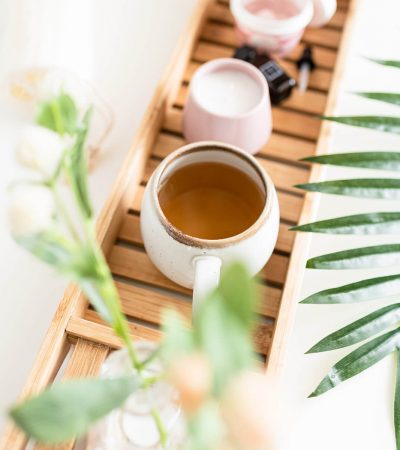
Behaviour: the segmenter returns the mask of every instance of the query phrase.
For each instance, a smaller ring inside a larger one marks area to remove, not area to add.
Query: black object
[[[255,48],[248,46],[242,46],[235,51],[234,58],[240,59],[248,62],[259,68],[266,79],[268,83],[271,101],[274,104],[278,104],[283,100],[290,96],[292,90],[296,83],[294,79],[288,76],[286,73],[278,63],[267,55],[258,53]]]
[[[304,50],[300,58],[297,62],[297,66],[299,71],[298,82],[299,92],[305,92],[308,87],[310,72],[315,69],[315,63],[313,58],[312,49],[311,47],[307,46]]]
[[[315,68],[315,62],[314,62],[312,49],[310,46],[306,46],[304,50],[301,57],[300,58],[297,62],[297,66],[300,70],[302,66],[307,65],[308,65],[311,71]]]

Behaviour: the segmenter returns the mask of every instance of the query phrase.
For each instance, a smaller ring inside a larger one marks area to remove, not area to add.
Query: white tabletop
[[[317,399],[305,399],[331,366],[343,355],[345,351],[305,356],[304,351],[326,334],[383,304],[379,301],[349,306],[299,306],[290,345],[284,380],[282,399],[286,415],[281,447],[285,450],[378,450],[395,449],[392,429],[393,359],[389,358],[357,377]],[[85,11],[91,27],[90,34],[85,30],[86,46],[79,45],[79,40],[62,44],[67,47],[62,54],[55,52],[54,63],[66,60],[72,67],[77,58],[85,61],[85,53],[93,49],[90,63],[85,63],[84,70],[116,112],[116,123],[107,145],[107,154],[91,178],[92,191],[98,209],[103,202],[150,98],[194,0],[120,0],[116,1],[96,0],[96,7]],[[1,98],[0,105],[0,247],[2,255],[0,277],[1,294],[0,305],[0,412],[15,399],[28,374],[66,283],[45,266],[39,263],[15,245],[9,237],[4,213],[5,187],[19,172],[13,157],[13,146],[23,122],[19,113],[10,109],[10,104]],[[397,0],[360,0],[356,27],[341,89],[339,109],[342,114],[398,113],[396,108],[351,96],[345,91],[384,89],[397,91],[400,72],[376,66],[362,59],[360,55],[394,58],[400,58],[400,5]],[[340,126],[335,126],[333,150],[370,149],[399,149],[399,137]],[[307,271],[303,286],[303,295],[329,286],[382,273],[395,273],[396,267],[387,270],[338,273]],[[382,209],[396,209],[397,204],[366,201],[324,196],[319,213],[320,218],[341,214]],[[389,242],[396,239],[371,237],[365,238],[316,236],[312,242],[311,256],[365,243]],[[330,169],[328,178],[359,176],[360,171],[345,169]],[[8,0],[9,11],[35,4],[38,0]],[[50,0],[61,6],[79,9],[82,4],[79,0]],[[4,13],[6,0],[0,0],[0,21],[6,20]],[[0,76],[11,68],[2,66]],[[0,45],[5,38],[0,33]],[[82,31],[87,20],[82,20]]]
[[[170,56],[195,0],[118,0],[114,1],[100,0],[9,0],[0,0],[0,78],[1,82],[0,101],[0,254],[0,428],[3,426],[5,409],[16,399],[28,375],[67,282],[49,268],[36,260],[13,242],[9,235],[5,212],[6,187],[12,179],[23,176],[14,159],[14,145],[26,120],[7,98],[4,92],[4,77],[23,63],[36,64],[62,65],[90,79],[115,111],[115,125],[106,145],[104,158],[91,176],[92,194],[98,211],[104,201]],[[42,28],[50,16],[59,21],[49,25],[50,30],[36,29],[35,24]],[[58,20],[62,14],[75,18],[70,21]],[[27,26],[31,27],[36,38],[25,31]],[[54,45],[47,38],[50,32]],[[3,26],[6,22],[12,29]],[[11,41],[12,45],[4,46]]]
[[[392,298],[351,305],[298,305],[294,329],[290,339],[288,356],[285,368],[281,400],[285,413],[283,439],[279,449],[290,450],[395,450],[393,425],[394,359],[390,356],[370,369],[317,398],[306,399],[333,365],[354,347],[336,351],[310,355],[303,355],[310,347],[328,334],[362,316],[398,299]],[[400,115],[400,110],[393,106],[356,97],[348,92],[360,90],[400,92],[400,71],[379,66],[365,60],[363,56],[379,58],[400,59],[400,3],[396,0],[360,0],[344,75],[341,85],[337,114],[346,115]],[[400,137],[393,135],[335,124],[331,149],[325,149],[333,152],[359,150],[400,150]],[[319,290],[382,274],[392,274],[398,272],[399,266],[375,270],[329,271],[307,270],[303,281],[302,298]],[[363,212],[399,210],[399,202],[364,200],[323,194],[317,218],[322,219]],[[366,237],[314,235],[309,257],[348,248],[393,242],[398,242],[398,236],[374,236]],[[326,179],[398,176],[394,173],[342,168],[328,168]]]

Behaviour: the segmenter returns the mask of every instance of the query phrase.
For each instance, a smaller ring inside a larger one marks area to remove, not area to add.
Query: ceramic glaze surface
[[[266,144],[271,134],[272,126],[272,117],[268,86],[266,80],[258,69],[246,62],[231,58],[222,58],[213,60],[201,66],[195,74],[190,85],[189,94],[184,110],[183,119],[183,131],[187,142],[195,142],[209,140],[214,140],[237,146],[253,155]],[[231,83],[226,85],[223,92],[211,96],[207,84],[220,85],[229,78]],[[240,99],[236,98],[239,93]],[[224,104],[223,98],[227,99]]]
[[[199,258],[208,257],[211,277],[214,281],[210,284],[209,289],[218,279],[214,273],[222,266],[234,261],[240,261],[244,263],[252,275],[258,273],[268,260],[272,253],[276,242],[279,224],[279,208],[275,189],[269,177],[252,157],[233,147],[219,143],[200,143],[187,146],[175,152],[163,161],[152,176],[146,188],[141,211],[141,231],[146,250],[151,260],[163,274],[175,282],[187,288],[193,288],[195,281]],[[177,163],[186,159],[187,164],[197,158],[205,160],[218,158],[228,164],[236,163],[240,167],[245,168],[261,181],[260,177],[251,164],[258,168],[264,176],[267,197],[265,209],[256,223],[245,232],[231,238],[218,240],[202,240],[174,234],[167,223],[160,216],[160,208],[157,200],[157,184],[163,172],[173,160]],[[198,151],[190,155],[193,148]]]
[[[243,44],[248,44],[253,46],[274,56],[284,56],[291,52],[301,38],[305,28],[309,24],[313,17],[313,4],[311,0],[231,0],[231,10],[236,22],[236,28]]]

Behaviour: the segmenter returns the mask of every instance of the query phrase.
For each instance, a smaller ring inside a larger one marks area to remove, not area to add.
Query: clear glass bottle
[[[184,438],[184,425],[183,416],[177,401],[177,395],[173,388],[162,379],[146,389],[141,389],[131,395],[120,409],[114,410],[106,417],[92,427],[88,434],[86,450],[162,450],[159,433],[152,414],[152,410],[157,410],[168,436],[165,449],[178,449]],[[111,378],[133,372],[127,351],[123,349],[111,354],[104,362],[100,377]],[[142,341],[135,344],[139,358],[142,362],[151,355],[157,347],[155,343]],[[155,358],[146,367],[143,371],[143,377],[159,377],[163,371],[163,366],[159,359]]]

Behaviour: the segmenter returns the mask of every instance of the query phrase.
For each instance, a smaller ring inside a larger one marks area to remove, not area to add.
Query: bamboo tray
[[[191,292],[166,279],[152,264],[144,251],[139,226],[140,206],[145,184],[153,170],[167,154],[185,143],[181,133],[182,111],[192,73],[203,63],[214,58],[232,56],[237,40],[227,0],[199,0],[164,77],[160,82],[98,222],[98,236],[113,272],[121,296],[124,312],[129,316],[131,333],[134,339],[159,339],[160,311],[167,306],[175,307],[188,317],[191,313]],[[305,43],[313,45],[317,68],[311,73],[309,89],[303,96],[295,89],[291,97],[279,106],[273,108],[273,134],[267,145],[256,156],[271,176],[277,189],[281,210],[281,222],[279,236],[275,252],[261,274],[263,298],[259,313],[261,317],[254,337],[258,351],[268,363],[267,370],[277,376],[283,365],[286,345],[293,321],[309,238],[306,234],[296,236],[287,229],[298,222],[311,220],[317,206],[317,196],[304,195],[292,185],[321,178],[321,169],[298,161],[301,157],[327,150],[331,124],[322,123],[314,117],[324,113],[332,114],[354,13],[356,0],[338,0],[338,12],[325,28],[306,30],[302,42],[289,57],[280,62],[286,71],[296,78],[297,72],[295,63]],[[75,286],[71,285],[67,290],[59,306],[21,397],[41,390],[57,376],[61,366],[65,368],[62,378],[95,376],[110,350],[120,347],[121,343],[91,308]],[[26,437],[9,423],[0,445],[2,450],[19,450],[26,447]],[[66,450],[74,447],[72,442],[56,448]],[[46,448],[36,445],[35,450]]]

